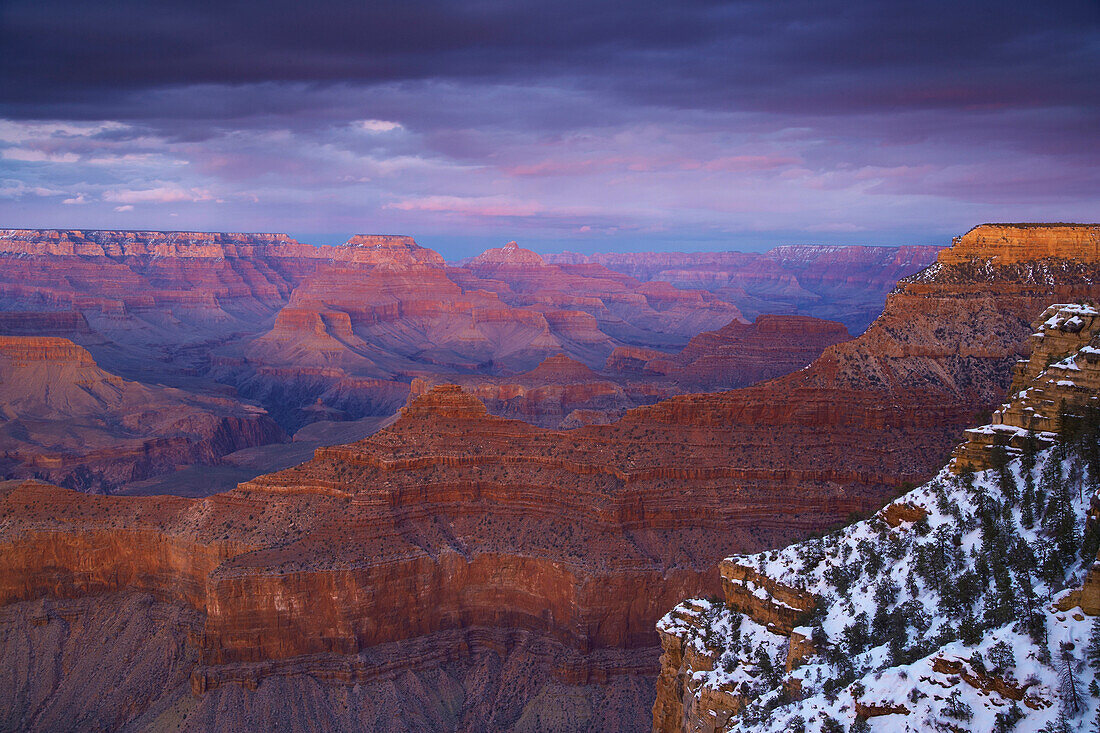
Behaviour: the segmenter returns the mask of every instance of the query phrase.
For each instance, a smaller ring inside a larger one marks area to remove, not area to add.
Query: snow
[[[1084,325],[1084,321],[1080,316],[1094,317],[1100,314],[1093,306],[1082,304],[1058,304],[1050,306],[1044,314],[1054,312],[1044,321],[1043,326],[1048,329],[1057,329],[1067,327],[1071,329],[1078,329]]]
[[[789,640],[723,605],[697,599],[682,604],[658,623],[664,631],[698,635],[692,640],[697,651],[718,650],[715,669],[693,671],[692,680],[705,687],[747,694],[756,700],[724,730],[746,733],[781,733],[799,715],[810,732],[820,731],[827,715],[841,722],[845,731],[855,719],[855,699],[865,704],[904,706],[911,712],[870,717],[870,729],[878,733],[943,729],[945,722],[972,731],[994,731],[996,715],[1010,709],[1012,700],[971,686],[963,677],[933,670],[937,659],[960,664],[973,679],[975,651],[989,667],[993,646],[1004,641],[1012,652],[1014,664],[998,673],[1007,683],[1027,689],[1028,699],[1039,700],[1039,711],[1020,705],[1025,716],[1013,730],[1034,733],[1058,716],[1060,681],[1057,656],[1063,644],[1073,644],[1076,668],[1087,709],[1070,721],[1072,730],[1089,730],[1098,702],[1085,691],[1095,674],[1083,661],[1093,620],[1076,609],[1054,613],[1050,604],[1063,592],[1037,575],[1034,580],[1049,641],[1043,649],[1014,622],[985,630],[978,643],[969,645],[956,638],[928,646],[929,653],[894,665],[887,643],[850,656],[856,680],[830,693],[824,685],[842,672],[824,656],[813,656],[787,676],[801,681],[804,699],[779,705],[780,683],[764,681],[758,657],[766,654],[782,672]],[[860,613],[873,620],[877,609],[875,591],[886,577],[897,586],[896,600],[887,604],[892,610],[907,602],[909,625],[905,633],[909,643],[931,641],[959,624],[944,609],[939,593],[916,570],[918,548],[951,547],[964,566],[954,574],[975,570],[983,548],[979,501],[1011,507],[1000,512],[1001,531],[1023,540],[1040,555],[1052,546],[1037,520],[1032,528],[1024,527],[1020,502],[1005,496],[996,470],[975,473],[971,490],[964,480],[944,469],[933,480],[897,500],[927,510],[927,527],[918,531],[913,522],[892,530],[877,516],[825,537],[765,553],[730,557],[730,561],[759,570],[781,584],[810,591],[828,602],[819,622],[831,645],[840,645],[846,629]],[[1059,470],[1070,484],[1071,510],[1079,528],[1083,525],[1091,492],[1083,489],[1087,482],[1073,456],[1060,460],[1051,449],[1038,454],[1032,478],[1040,486],[1045,471]],[[948,717],[945,704],[952,694],[973,711],[969,722]],[[1069,587],[1078,585],[1088,565],[1077,560],[1060,583]],[[1010,462],[1006,470],[1020,492],[1026,483],[1020,458]],[[839,569],[852,573],[847,594],[840,593],[833,577]],[[706,630],[669,620],[677,613],[703,621]],[[744,585],[759,598],[776,602],[758,583]],[[872,556],[886,560],[877,572],[867,564]],[[911,622],[921,613],[929,619],[925,630]],[[802,637],[812,637],[812,627],[797,628]],[[980,619],[981,600],[975,604]]]

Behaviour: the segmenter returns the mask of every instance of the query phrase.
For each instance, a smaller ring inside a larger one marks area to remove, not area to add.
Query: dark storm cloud
[[[882,108],[961,108],[1096,103],[1100,98],[1100,5],[1094,0],[1057,0],[1053,2],[912,2],[852,1],[646,2],[344,2],[340,1],[196,2],[12,0],[0,12],[0,91],[15,113],[32,116],[75,99],[77,114],[94,114],[85,100],[135,91],[204,84],[231,85],[283,82],[378,84],[416,80],[470,80],[530,83],[555,78],[632,95],[638,101],[685,107],[831,113]],[[244,113],[236,104],[221,110],[227,117]]]

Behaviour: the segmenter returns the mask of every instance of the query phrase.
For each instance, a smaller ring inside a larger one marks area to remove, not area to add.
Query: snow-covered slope
[[[1089,405],[1093,395],[1078,388],[1066,405],[1049,405],[1060,414],[1055,444],[1023,440],[1024,450],[989,448],[993,468],[975,473],[946,468],[929,483],[911,491],[873,517],[832,534],[767,553],[727,558],[722,567],[724,597],[684,601],[657,623],[664,648],[653,730],[786,732],[809,731],[1094,731],[1100,705],[1100,622],[1094,627],[1098,573],[1090,574],[1100,541],[1100,521],[1087,518],[1100,481],[1100,413]],[[1082,333],[1074,345],[1077,352],[1090,348],[1091,334]],[[1004,409],[1026,396],[1026,387]],[[1047,380],[1042,371],[1031,380]]]

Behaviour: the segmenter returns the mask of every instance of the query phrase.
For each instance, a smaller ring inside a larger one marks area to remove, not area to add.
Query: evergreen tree
[[[1024,572],[1017,575],[1019,606],[1021,613],[1021,622],[1024,628],[1029,635],[1033,643],[1040,646],[1046,643],[1047,630],[1044,618],[1038,611],[1039,599],[1036,593],[1029,573]]]
[[[983,628],[972,612],[968,611],[963,616],[960,623],[960,637],[964,644],[971,646],[978,644],[982,638]]]
[[[996,672],[1001,673],[1015,666],[1015,655],[1011,646],[1003,640],[998,642],[991,647],[989,652],[990,662]]]
[[[1083,708],[1084,702],[1081,695],[1080,686],[1080,681],[1075,669],[1076,661],[1068,645],[1063,645],[1061,652],[1061,659],[1060,678],[1062,705],[1064,711],[1072,717],[1076,717]]]
[[[1090,666],[1094,669],[1100,671],[1100,615],[1093,619],[1089,642],[1086,651],[1086,658]]]
[[[1034,527],[1035,521],[1035,512],[1034,508],[1035,502],[1035,489],[1033,481],[1025,481],[1025,485],[1021,501],[1021,523],[1023,527],[1030,529]]]
[[[1040,729],[1040,733],[1073,733],[1068,720],[1065,715],[1064,711],[1061,711],[1056,719]]]
[[[1007,733],[1015,728],[1018,723],[1024,716],[1017,702],[1013,701],[1008,711],[998,713],[995,717],[995,733]]]

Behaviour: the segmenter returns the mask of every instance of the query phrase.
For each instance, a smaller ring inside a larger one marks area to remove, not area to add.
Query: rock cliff
[[[606,369],[619,368],[625,374],[639,372],[666,377],[676,382],[684,391],[697,390],[729,389],[749,385],[799,370],[817,359],[826,348],[850,338],[847,329],[840,323],[801,316],[762,316],[751,324],[733,321],[720,329],[699,334],[678,354],[649,355],[643,364],[638,365],[629,352],[619,350],[610,355]]]
[[[946,264],[957,264],[974,260],[988,261],[996,265],[1010,265],[1042,259],[1070,259],[1093,260],[1100,256],[1100,224],[987,224],[976,227],[955,240],[952,247],[943,251],[937,260]]]
[[[216,463],[221,456],[240,449],[284,439],[282,432],[261,408],[245,406],[223,398],[194,396],[172,388],[148,386],[122,379],[99,368],[87,350],[64,338],[0,335],[0,471],[11,477],[42,477],[84,490],[102,491],[189,463]]]
[[[185,392],[188,400],[236,400],[240,412],[257,403],[289,434],[309,424],[391,415],[406,400],[413,379],[437,382],[463,375],[501,376],[527,373],[544,359],[562,352],[596,369],[616,347],[629,344],[677,349],[696,333],[728,322],[738,310],[707,293],[659,288],[595,265],[548,266],[535,254],[514,246],[491,250],[466,268],[447,267],[440,255],[405,236],[356,235],[342,245],[314,247],[282,234],[66,230],[0,230],[0,335],[47,335],[67,338],[87,350],[101,368],[127,381],[155,389],[159,384]],[[96,465],[116,477],[174,468],[188,460],[173,443],[174,463],[158,459],[133,474],[134,454],[119,447],[119,466]],[[244,434],[228,440],[243,446],[263,437],[241,422]],[[619,402],[608,416],[670,392]],[[130,438],[163,439],[154,429],[140,437],[135,423]],[[580,395],[563,400],[580,408],[590,407]],[[107,447],[101,438],[89,433],[81,439]],[[238,429],[231,420],[218,430]]]
[[[1095,556],[1100,534],[1096,510],[1100,498],[1080,487],[1094,486],[1100,437],[1099,383],[1086,374],[1071,388],[1061,417],[1035,416],[1045,429],[1042,440],[990,462],[988,442],[956,453],[955,466],[965,457],[978,473],[943,470],[933,481],[906,494],[873,517],[826,536],[765,553],[730,557],[722,562],[723,595],[682,602],[656,624],[663,651],[653,723],[653,731],[827,731],[866,726],[868,719],[882,717],[885,729],[1046,731],[1080,729],[1095,713],[1095,702],[1080,695],[1096,672],[1083,662],[1100,652],[1099,622],[1086,617],[1100,613],[1100,574]],[[1050,405],[1050,399],[1032,395],[1067,369],[1090,358],[1095,309],[1081,305],[1052,305],[1042,316],[1031,361],[1022,363],[1012,397],[996,415],[1017,422],[1030,405]],[[1043,352],[1056,354],[1061,361],[1049,364]]]
[[[1064,421],[1077,419],[1082,411],[1096,406],[1100,388],[1100,312],[1091,304],[1056,304],[1046,309],[1033,326],[1030,357],[1017,363],[1010,393],[1013,397],[994,412],[990,424],[966,430],[967,440],[956,448],[951,466],[955,471],[988,469],[1010,457],[1019,456],[1025,451],[1049,447],[1064,428]]]

